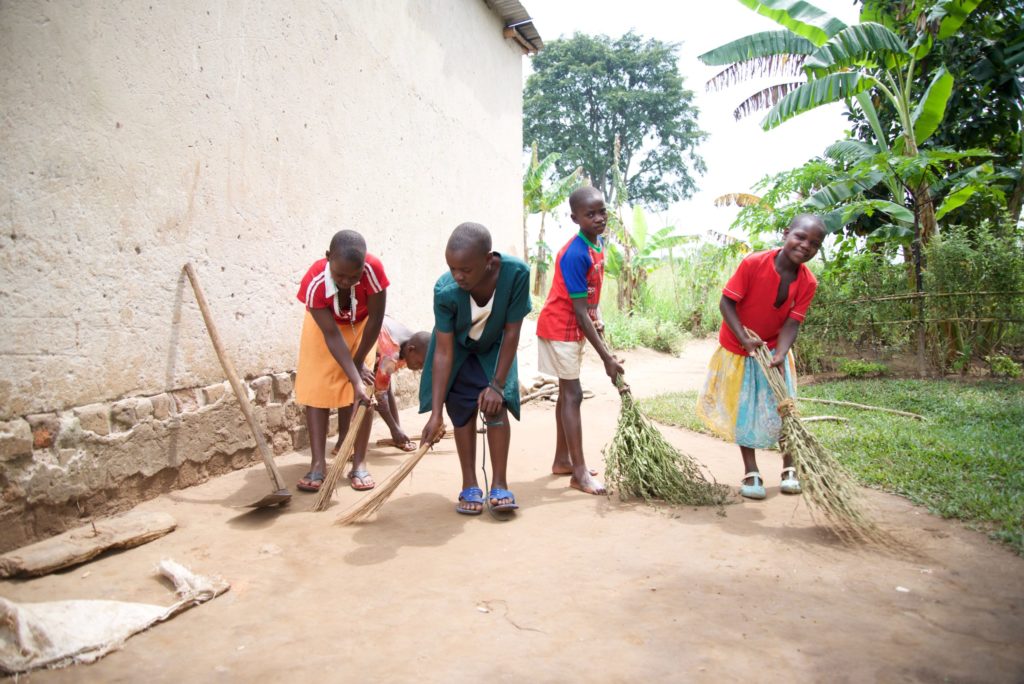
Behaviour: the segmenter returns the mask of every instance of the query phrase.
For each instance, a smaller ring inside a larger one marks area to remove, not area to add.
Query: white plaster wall
[[[333,0],[184,2],[0,0],[0,418],[218,381],[221,371],[181,267],[193,260],[238,372],[249,375],[294,368],[302,306],[294,297],[300,277],[339,228],[359,230],[390,275],[389,312],[416,327],[429,327],[431,285],[444,268],[443,245],[453,226],[468,219],[491,227],[497,248],[516,254],[521,223],[521,52],[501,36],[502,21],[479,0]]]

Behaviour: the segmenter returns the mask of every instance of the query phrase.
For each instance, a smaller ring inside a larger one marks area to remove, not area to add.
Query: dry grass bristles
[[[620,393],[622,403],[616,430],[611,442],[603,450],[606,466],[606,478],[622,499],[641,498],[648,503],[654,500],[680,505],[709,505],[720,506],[731,501],[730,487],[707,479],[701,466],[691,457],[678,451],[641,412],[630,392],[626,390]]]
[[[753,356],[766,377],[778,403],[778,412],[782,420],[782,429],[779,442],[781,450],[792,457],[804,496],[812,512],[819,511],[824,514],[825,525],[845,542],[864,541],[890,546],[891,538],[877,527],[864,510],[855,480],[830,452],[809,432],[799,417],[794,400],[789,395],[782,372],[771,366],[772,354],[766,344],[758,347]]]
[[[334,461],[331,465],[319,490],[311,510],[318,512],[325,510],[329,506],[338,483],[341,478],[346,466],[354,451],[355,440],[360,427],[366,418],[372,415],[372,407],[359,403],[350,422],[346,436]]]
[[[421,443],[420,447],[393,473],[382,483],[378,485],[373,493],[351,507],[338,518],[336,522],[341,525],[347,525],[359,521],[364,520],[383,507],[390,497],[398,487],[408,476],[430,448],[443,438],[445,430],[443,425],[432,440]]]

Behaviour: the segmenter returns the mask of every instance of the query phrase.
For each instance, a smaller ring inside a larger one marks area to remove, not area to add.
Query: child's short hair
[[[364,238],[357,232],[350,230],[341,230],[334,235],[331,241],[329,249],[332,259],[341,259],[346,262],[359,263],[364,262],[367,250]]]
[[[492,240],[489,231],[481,224],[470,222],[465,222],[456,227],[449,239],[446,249],[453,252],[461,252],[467,250],[472,250],[482,254],[490,253],[492,249]]]
[[[575,212],[578,207],[585,202],[589,201],[593,198],[598,197],[603,199],[603,194],[595,187],[591,185],[586,185],[579,188],[569,195],[569,203],[571,212]]]
[[[795,215],[786,229],[791,230],[803,227],[807,228],[812,227],[817,228],[821,232],[823,236],[827,234],[827,229],[821,217],[815,214],[807,213]]]

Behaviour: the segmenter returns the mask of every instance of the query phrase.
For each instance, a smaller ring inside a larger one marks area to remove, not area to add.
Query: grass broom
[[[336,522],[341,525],[345,525],[364,520],[382,508],[399,486],[408,476],[430,448],[444,437],[445,430],[443,424],[430,441],[423,442],[417,450],[393,473],[381,484],[376,487],[373,493],[356,503],[341,515]]]
[[[794,400],[789,394],[782,371],[771,367],[772,355],[766,344],[758,347],[753,356],[767,379],[778,404],[778,412],[782,420],[780,446],[783,452],[791,456],[803,491],[811,509],[822,512],[830,529],[844,541],[868,541],[888,546],[892,540],[873,523],[863,509],[854,479],[829,451],[809,432],[799,417]],[[757,340],[757,335],[748,329],[747,334]]]
[[[618,492],[621,499],[641,498],[648,503],[657,500],[679,505],[708,505],[721,506],[732,501],[731,488],[708,479],[699,463],[691,457],[678,451],[641,412],[628,388],[624,387],[622,375],[615,380],[620,390],[621,406],[616,430],[611,442],[604,448],[606,479]]]
[[[372,405],[358,404],[350,423],[344,440],[320,487],[313,505],[312,510],[318,512],[325,510],[329,505],[346,466],[354,451],[356,437],[363,422],[368,416],[372,416]],[[371,388],[367,387],[367,394],[370,395]]]

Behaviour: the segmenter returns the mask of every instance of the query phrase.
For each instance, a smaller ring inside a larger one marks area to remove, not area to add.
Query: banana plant
[[[631,211],[632,217],[629,229],[619,220],[611,222],[611,240],[606,242],[605,271],[618,281],[618,302],[619,310],[631,315],[643,293],[649,274],[667,263],[665,256],[672,248],[696,240],[693,236],[675,235],[675,226],[667,226],[652,232],[649,227],[646,215],[640,206],[634,206]]]
[[[848,25],[809,3],[798,0],[739,0],[743,5],[779,23],[784,30],[763,32],[730,42],[698,57],[706,64],[727,67],[708,82],[708,89],[719,89],[759,74],[786,79],[747,97],[733,112],[737,119],[763,109],[769,110],[761,123],[766,131],[812,109],[834,102],[845,102],[849,108],[860,107],[874,130],[876,148],[892,157],[916,157],[922,145],[940,127],[955,80],[943,66],[936,69],[927,88],[919,94],[913,91],[914,76],[920,61],[937,41],[953,36],[981,0],[910,1],[918,32],[909,46],[894,30],[895,20],[883,11],[881,3],[866,1],[858,24]],[[914,219],[913,224],[924,242],[937,228],[934,198],[924,172],[903,188],[892,178],[877,178],[888,185],[895,203],[909,203]],[[889,140],[879,122],[877,106],[892,107],[899,127],[895,140]]]
[[[542,160],[538,160],[538,146],[535,141],[532,146],[531,163],[524,174],[523,185],[523,247],[524,259],[535,265],[534,295],[542,295],[547,289],[546,279],[547,271],[552,260],[550,249],[545,241],[545,216],[564,202],[572,192],[583,184],[582,167],[577,167],[572,173],[547,183],[547,179],[560,155],[559,153],[551,153]],[[527,220],[531,214],[540,214],[540,225],[534,253],[532,256],[528,246],[528,235]]]

